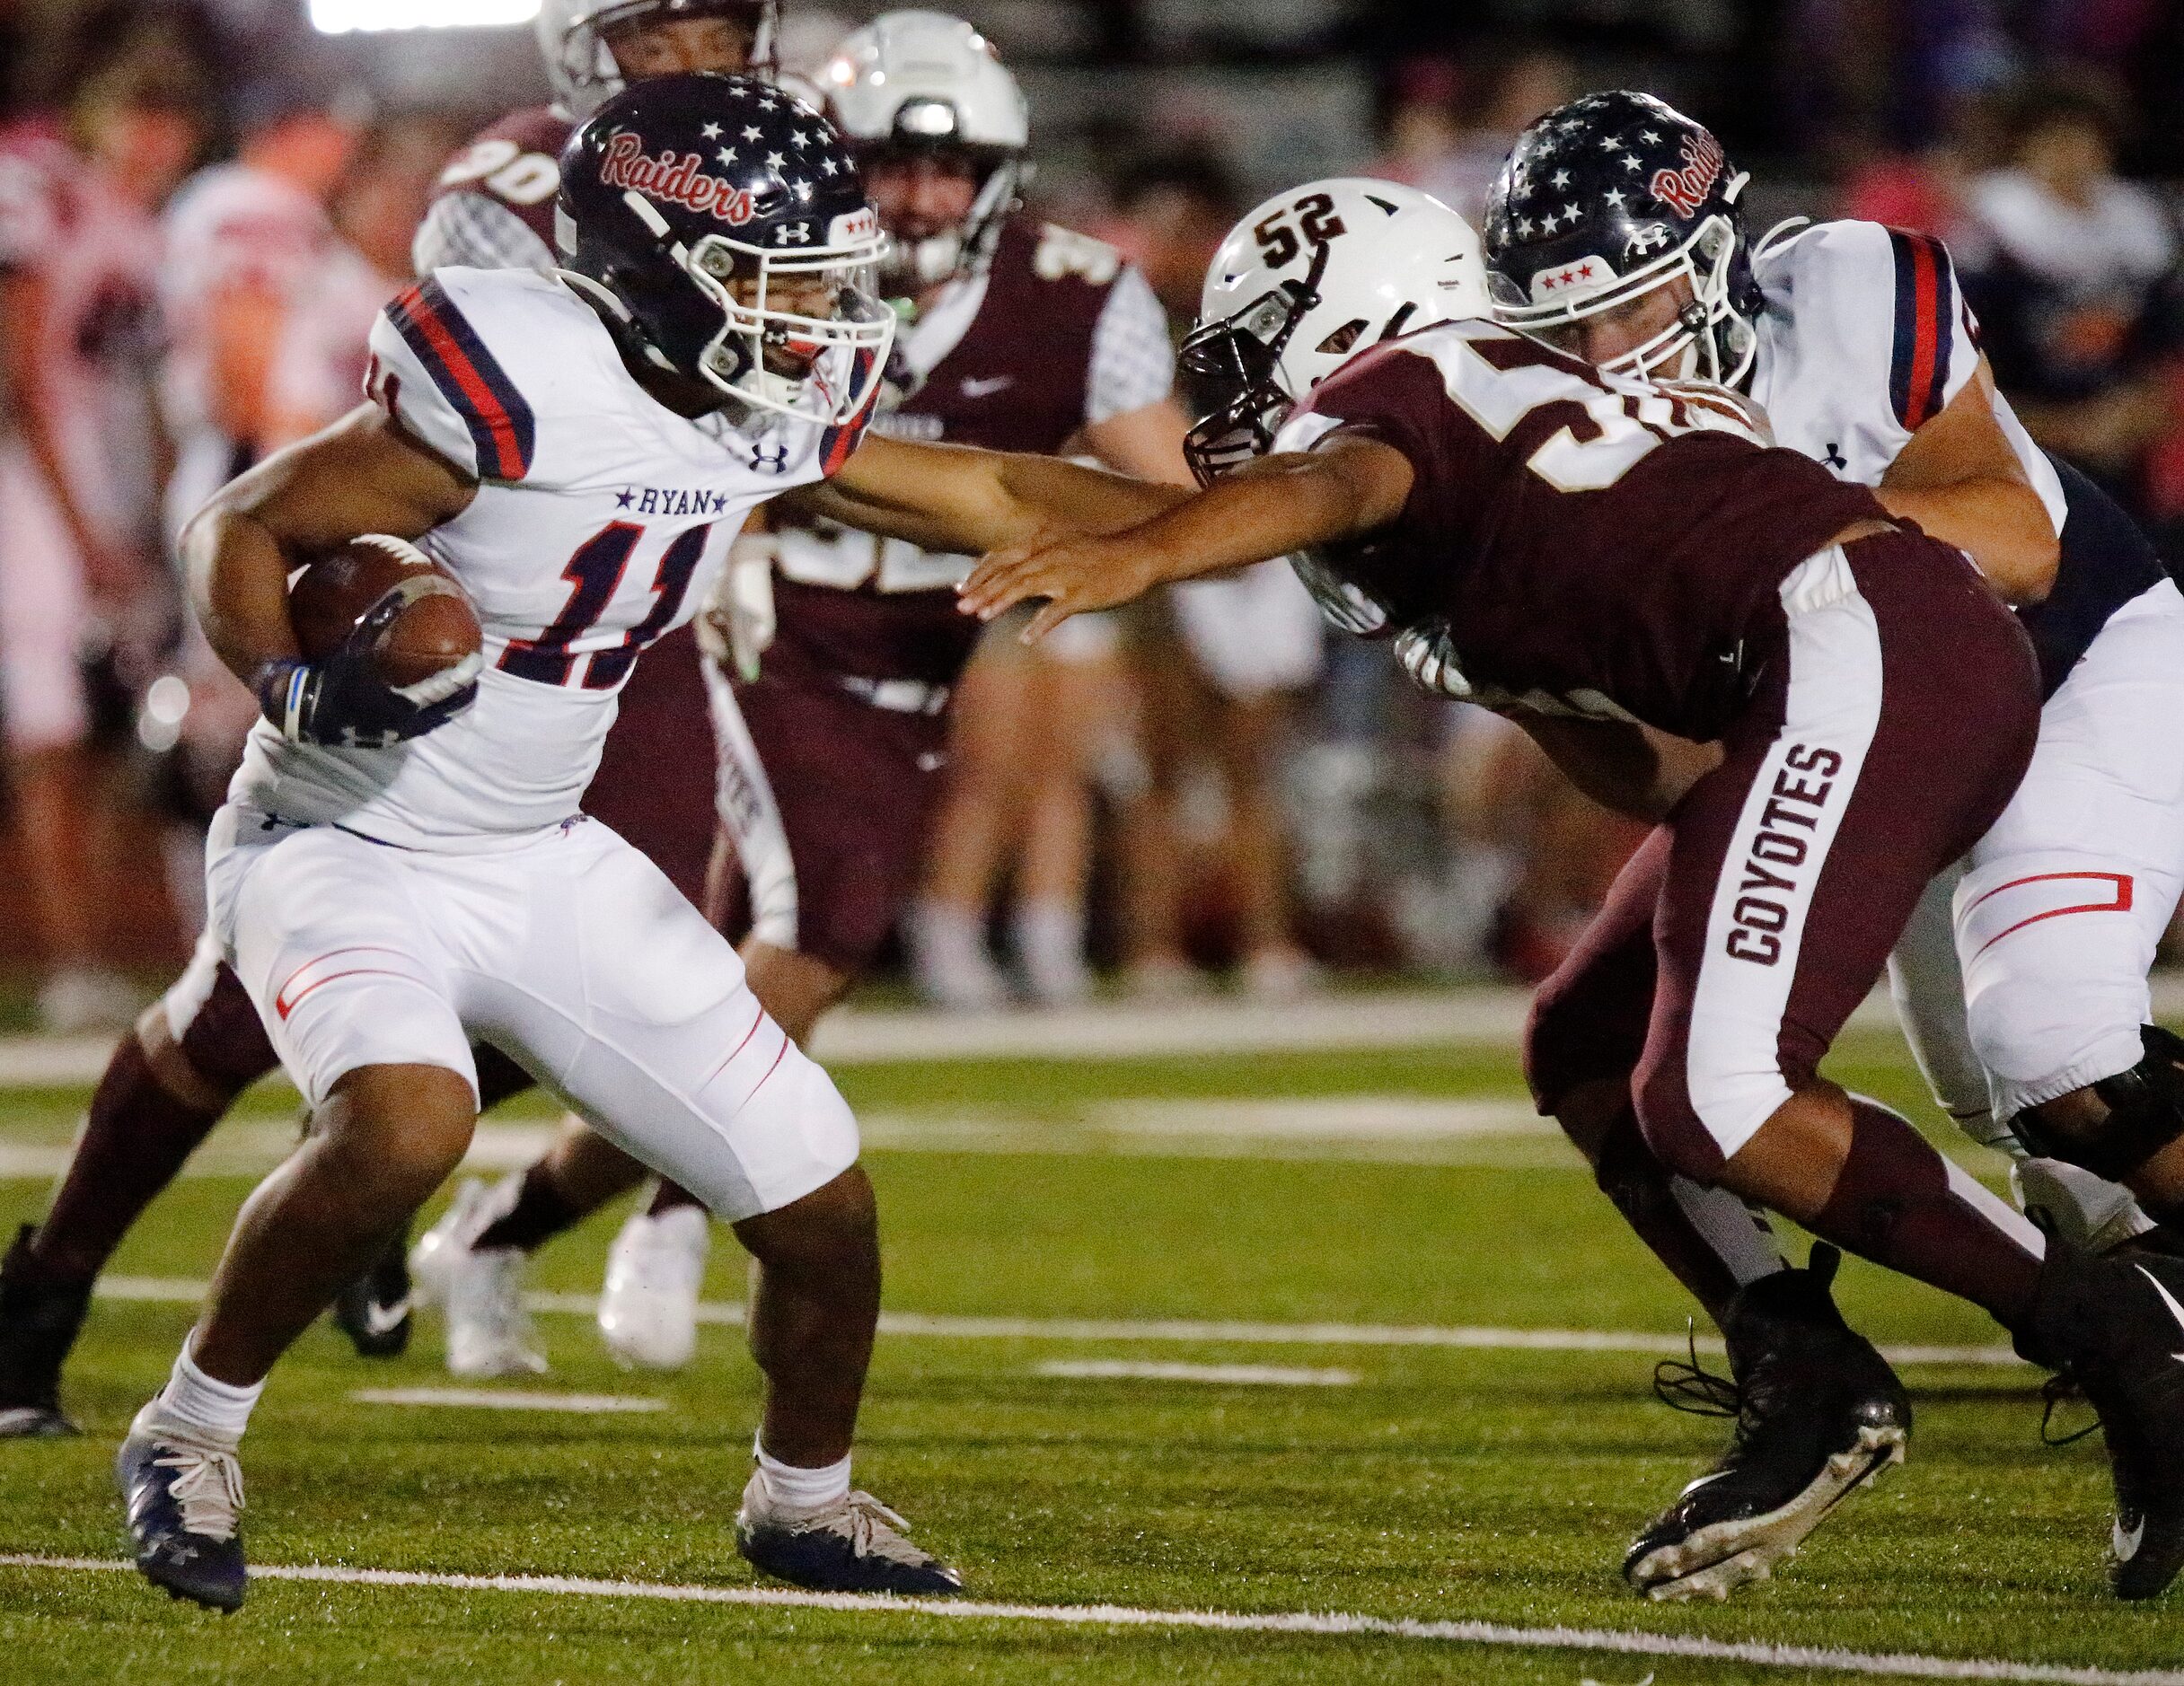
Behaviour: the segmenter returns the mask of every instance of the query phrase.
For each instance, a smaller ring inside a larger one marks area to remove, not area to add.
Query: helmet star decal
[[[1726,381],[1740,378],[1753,354],[1759,300],[1744,241],[1739,200],[1746,182],[1709,130],[1650,94],[1618,91],[1584,96],[1546,115],[1519,136],[1490,195],[1483,228],[1498,319],[1512,327],[1561,339],[1567,326],[1686,278],[1690,284],[1665,326],[1608,365],[1618,373],[1681,374]]]

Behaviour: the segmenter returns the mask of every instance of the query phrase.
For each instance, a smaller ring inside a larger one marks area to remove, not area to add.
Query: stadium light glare
[[[530,22],[539,13],[541,0],[309,0],[309,17],[316,31],[328,35],[361,31],[389,31],[434,28],[507,26]]]

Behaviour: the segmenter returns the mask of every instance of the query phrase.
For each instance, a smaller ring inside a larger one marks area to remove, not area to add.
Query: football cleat
[[[1662,1365],[1655,1382],[1662,1399],[1676,1408],[1736,1418],[1730,1445],[1713,1469],[1693,1482],[1633,1541],[1623,1574],[1634,1589],[1655,1600],[1722,1599],[1739,1587],[1768,1578],[1846,1496],[1905,1455],[1913,1412],[1904,1388],[1878,1352],[1843,1321],[1828,1293],[1841,1255],[1825,1243],[1815,1243],[1808,1269],[1781,1271],[1739,1289],[1726,1314],[1724,1333],[1732,1379],[1711,1375],[1693,1365]]]
[[[2105,1257],[2090,1256],[2050,1237],[2031,1315],[2017,1340],[2021,1355],[2057,1369],[2094,1408],[2108,1447],[2116,1496],[2109,1564],[2109,1584],[2119,1597],[2135,1601],[2158,1596],[2184,1567],[2184,1260],[2136,1247]]]
[[[334,1322],[349,1338],[359,1357],[368,1358],[395,1357],[406,1351],[412,1329],[411,1287],[407,1259],[408,1237],[406,1232],[392,1238],[374,1263],[341,1290],[333,1308]]]
[[[698,1307],[711,1238],[709,1216],[702,1207],[685,1204],[656,1215],[638,1210],[628,1218],[612,1244],[596,1316],[601,1335],[612,1357],[625,1367],[674,1371],[688,1365],[695,1356]]]
[[[516,1249],[478,1250],[472,1243],[514,1204],[521,1179],[511,1178],[490,1189],[474,1179],[464,1181],[447,1212],[418,1243],[409,1257],[413,1298],[439,1306],[446,1322],[446,1367],[456,1376],[480,1378],[543,1374],[550,1366],[538,1348],[521,1301],[527,1256]]]
[[[788,1511],[773,1506],[760,1472],[753,1472],[735,1523],[737,1550],[759,1570],[796,1585],[815,1591],[947,1595],[962,1591],[962,1576],[908,1541],[909,1524],[867,1492],[854,1490],[832,1504],[810,1511]]]
[[[59,1409],[59,1373],[86,1315],[92,1291],[91,1283],[54,1285],[39,1281],[28,1252],[35,1226],[24,1224],[0,1264],[0,1438],[42,1438],[75,1436],[80,1430]]]
[[[240,1464],[233,1454],[172,1433],[133,1431],[119,1448],[115,1467],[136,1566],[149,1581],[178,1598],[231,1613],[243,1603],[246,1585],[245,1562],[237,1524],[244,1496]]]

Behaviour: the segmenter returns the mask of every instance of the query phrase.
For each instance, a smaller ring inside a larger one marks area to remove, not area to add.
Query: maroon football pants
[[[1890,532],[1818,554],[1783,582],[1781,628],[1769,640],[1752,698],[1724,738],[1725,757],[1630,861],[1581,945],[1537,993],[1526,1045],[1528,1076],[1541,1111],[1552,1113],[1576,1085],[1602,1079],[1628,1080],[1646,1144],[1669,1168],[1705,1184],[1812,1073],[1850,1014],[1871,989],[1928,880],[1984,834],[2012,795],[2031,753],[2039,716],[2036,671],[2026,637],[1960,553],[1915,532]]]

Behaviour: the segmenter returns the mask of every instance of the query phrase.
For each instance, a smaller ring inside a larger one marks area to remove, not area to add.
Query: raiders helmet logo
[[[1672,207],[1684,218],[1695,216],[1723,169],[1725,154],[1711,133],[1700,131],[1683,135],[1679,150],[1685,164],[1681,170],[1659,170],[1649,181],[1649,190],[1657,200]]]
[[[644,154],[641,137],[628,129],[620,129],[610,137],[600,169],[601,180],[610,187],[632,190],[702,214],[735,227],[750,223],[757,213],[753,191],[704,172],[699,154],[680,154],[669,150],[656,157]]]

